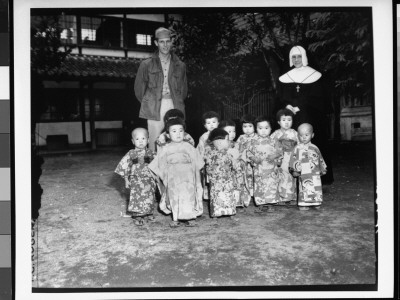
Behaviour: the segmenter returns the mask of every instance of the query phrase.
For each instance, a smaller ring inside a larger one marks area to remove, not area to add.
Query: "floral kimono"
[[[130,196],[127,211],[132,213],[135,216],[144,216],[153,214],[155,200],[156,182],[148,166],[149,163],[153,160],[155,153],[149,149],[132,149],[121,160],[114,172],[130,181]]]
[[[234,172],[234,165],[231,154],[229,154],[227,149],[223,150],[217,150],[213,145],[205,152],[206,170],[210,185],[210,217],[219,217],[225,215],[229,216],[236,214],[236,201],[234,197],[235,183],[236,180]]]
[[[209,145],[207,144],[207,140],[209,136],[210,131],[206,131],[199,139],[199,142],[196,148],[202,158],[204,159],[205,153],[208,148],[209,150]],[[208,201],[209,197],[209,181],[206,174],[205,170],[203,169],[201,173],[201,179],[203,190],[203,199]]]
[[[244,186],[244,181],[243,174],[241,168],[240,154],[237,143],[233,141],[230,142],[230,147],[227,151],[227,152],[231,159],[233,166],[233,173],[235,177],[235,180],[236,184],[233,193],[236,204],[236,206],[243,207],[244,207],[244,201],[240,196],[240,194],[239,185]]]
[[[246,155],[244,160],[252,162],[254,173],[254,196],[255,204],[258,205],[275,204],[279,201],[278,186],[279,179],[278,174],[277,159],[281,156],[281,152],[276,148],[274,140],[269,137],[264,137],[256,136],[251,142],[248,150],[245,151]]]
[[[240,202],[246,207],[249,205],[254,192],[253,173],[253,169],[250,163],[244,160],[240,160],[241,168],[241,178],[238,182],[238,187],[240,194]],[[244,134],[240,136],[236,142],[238,146],[240,157],[243,157],[243,153],[248,149],[251,142],[257,134],[254,133],[249,136]]]
[[[149,167],[162,181],[165,187],[165,190],[162,195],[160,202],[160,209],[164,212],[168,214],[172,213],[173,221],[184,220],[190,220],[195,218],[203,213],[202,196],[202,190],[200,178],[200,170],[205,164],[194,147],[188,143],[184,142],[178,143],[171,142],[161,148],[152,162]]]
[[[321,178],[320,176],[325,174],[327,170],[327,167],[318,147],[311,143],[306,144],[299,144],[295,147],[290,159],[289,166],[294,171],[300,173],[299,180],[299,191],[298,206],[317,206],[321,205],[323,200]]]
[[[277,129],[271,136],[272,139],[274,139],[278,147],[282,149],[283,153],[283,156],[280,168],[279,169],[279,177],[278,190],[280,198],[279,201],[281,202],[285,202],[297,199],[296,186],[296,179],[290,174],[289,169],[289,164],[290,158],[294,148],[298,142],[298,133],[293,129],[289,129],[285,131],[281,129]]]

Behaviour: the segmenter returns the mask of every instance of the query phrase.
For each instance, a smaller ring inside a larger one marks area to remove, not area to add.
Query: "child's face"
[[[292,127],[293,119],[292,121],[292,116],[281,116],[280,121],[278,121],[279,126],[280,124],[281,129],[286,130],[290,129]]]
[[[183,141],[184,133],[184,129],[182,125],[178,124],[177,125],[173,125],[169,127],[169,135],[172,142],[179,143]]]
[[[223,128],[227,133],[228,131],[228,135],[229,141],[233,141],[236,136],[236,130],[235,126],[227,126]]]
[[[301,143],[305,144],[309,143],[314,136],[314,134],[310,128],[303,128],[298,131],[298,133],[299,139]]]
[[[148,142],[148,137],[146,133],[141,131],[140,131],[138,132],[137,132],[133,135],[132,142],[135,146],[135,148],[139,149],[143,149],[147,146]]]
[[[244,134],[249,135],[253,134],[254,132],[254,125],[251,123],[243,123],[242,128]]]
[[[270,135],[271,131],[271,127],[268,121],[265,121],[257,123],[257,134],[262,137],[268,137]]]
[[[225,139],[220,139],[213,141],[213,144],[216,148],[218,150],[228,149],[229,147],[229,142],[228,137],[227,135]]]
[[[205,127],[208,132],[209,130],[209,132],[218,127],[219,123],[218,118],[214,117],[215,118],[210,118],[205,120],[205,122],[204,127]]]

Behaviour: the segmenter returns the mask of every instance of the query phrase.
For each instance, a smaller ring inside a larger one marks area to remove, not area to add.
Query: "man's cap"
[[[171,38],[171,31],[163,27],[159,27],[161,28],[156,29],[155,33],[155,37],[156,39]]]

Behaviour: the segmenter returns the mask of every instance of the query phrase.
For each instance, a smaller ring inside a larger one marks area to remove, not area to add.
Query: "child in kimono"
[[[168,120],[179,117],[180,118],[184,120],[184,115],[182,111],[177,109],[169,109],[164,116],[164,127]],[[157,152],[160,147],[161,147],[165,145],[166,143],[170,142],[170,140],[169,136],[164,129],[163,131],[157,139],[156,142],[156,146]],[[195,145],[194,139],[186,132],[185,131],[184,140],[185,141],[189,143],[193,146]]]
[[[223,216],[228,216],[236,221],[238,219],[231,217],[236,214],[236,201],[234,197],[234,192],[236,185],[236,180],[234,170],[234,164],[231,157],[228,153],[230,146],[230,142],[228,138],[228,133],[224,130],[220,128],[215,128],[209,135],[208,142],[210,146],[205,153],[206,169],[207,175],[210,180],[210,214],[211,218],[215,218]]]
[[[135,225],[140,226],[144,225],[144,217],[150,222],[155,222],[153,214],[155,201],[156,182],[148,166],[148,164],[153,160],[155,153],[151,150],[147,148],[149,138],[147,130],[143,128],[137,128],[132,131],[132,142],[135,147],[126,154],[119,163],[115,171],[118,174],[125,179],[125,187],[130,190],[130,195],[127,210],[132,216]]]
[[[228,133],[229,146],[228,151],[228,155],[230,155],[234,166],[234,172],[237,182],[240,182],[240,186],[244,184],[242,173],[240,168],[239,151],[237,144],[234,140],[236,136],[236,123],[232,120],[222,120],[218,127],[224,130]],[[236,206],[240,207],[244,207],[244,203],[240,198],[240,192],[237,186],[234,191],[234,197],[236,201]]]
[[[289,169],[289,161],[294,148],[298,142],[298,136],[297,131],[291,128],[293,123],[294,113],[290,110],[285,108],[278,111],[277,114],[277,118],[280,128],[275,131],[271,136],[272,139],[274,139],[276,144],[281,148],[283,152],[283,156],[279,170],[279,177],[278,190],[280,198],[279,199],[278,205],[296,205],[297,194],[296,189],[296,179],[290,174]]]
[[[206,147],[208,147],[207,141],[210,133],[213,129],[217,128],[219,124],[220,118],[219,114],[213,111],[209,111],[205,113],[202,116],[203,125],[207,131],[199,138],[199,142],[197,146],[197,149],[201,157],[204,159],[204,155],[205,153]],[[206,177],[205,170],[203,169],[201,173],[201,179],[203,190],[203,199],[208,201],[209,197],[209,192],[208,181]]]
[[[184,222],[188,227],[196,226],[195,219],[203,213],[202,198],[202,188],[200,178],[200,169],[205,165],[197,150],[191,144],[184,142],[185,124],[180,117],[168,120],[166,126],[166,131],[169,135],[171,142],[160,148],[154,159],[150,164],[149,167],[162,181],[165,187],[165,190],[162,195],[160,202],[160,209],[167,214],[172,213],[173,220],[170,224],[171,227],[179,227]]]
[[[238,188],[240,192],[240,202],[243,203],[244,208],[250,205],[251,198],[253,195],[253,169],[250,163],[240,159],[241,171],[241,180],[238,181]],[[240,157],[243,157],[244,152],[248,149],[250,143],[254,138],[256,136],[254,123],[255,119],[254,116],[248,114],[243,116],[240,121],[241,122],[243,134],[239,136],[236,143],[239,150]]]
[[[279,159],[282,155],[281,151],[277,148],[274,140],[270,137],[271,129],[271,122],[266,116],[262,116],[255,119],[257,134],[257,136],[252,140],[246,153],[245,161],[250,160],[254,170],[254,197],[255,203],[258,207],[255,211],[256,213],[269,212],[274,211],[274,205],[279,201],[278,186],[278,167]]]
[[[299,177],[299,186],[298,205],[300,210],[307,210],[311,207],[319,209],[323,200],[321,178],[327,171],[327,167],[323,158],[317,146],[311,143],[311,140],[314,136],[312,124],[304,123],[298,127],[299,144],[294,149],[289,162],[290,170],[295,177]]]

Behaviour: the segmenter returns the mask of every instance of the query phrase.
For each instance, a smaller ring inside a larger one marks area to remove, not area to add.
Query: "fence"
[[[256,95],[251,99],[245,99],[241,102],[234,102],[229,100],[222,103],[219,108],[219,113],[223,119],[239,119],[245,114],[251,114],[255,116],[264,115],[272,116],[274,104],[275,97],[275,93],[271,91],[267,92],[263,92]]]

